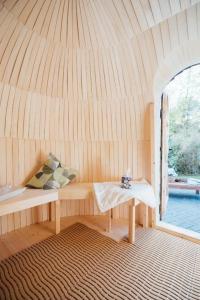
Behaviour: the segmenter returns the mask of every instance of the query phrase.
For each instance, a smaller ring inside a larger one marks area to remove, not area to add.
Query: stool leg
[[[57,235],[60,231],[60,200],[57,200],[55,203],[55,217],[56,229],[56,233]]]
[[[53,221],[53,214],[54,206],[54,202],[50,202],[49,205],[49,220],[52,221]]]
[[[129,206],[129,238],[128,236],[129,240],[129,243],[134,244],[135,240],[135,200],[134,198],[131,202],[131,204]]]
[[[112,209],[108,210],[107,215],[107,232],[110,232],[111,230],[111,224],[112,226],[111,222],[111,218],[112,210],[110,210]]]
[[[148,228],[148,206],[144,204],[143,205],[143,226],[144,228]]]

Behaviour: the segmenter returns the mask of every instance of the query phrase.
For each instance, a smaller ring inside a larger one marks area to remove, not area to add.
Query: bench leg
[[[107,216],[107,226],[106,231],[108,232],[112,231],[111,230],[112,225],[111,227],[112,224],[111,219],[112,209],[110,209],[109,211],[108,209]]]
[[[143,228],[148,228],[148,206],[144,204],[143,205]]]
[[[54,202],[50,202],[49,205],[49,220],[52,221],[53,221],[53,214],[54,206]]]
[[[56,230],[55,229],[57,235],[60,231],[60,200],[59,200],[55,202],[55,216]]]
[[[36,220],[35,223],[38,224],[41,222],[40,216],[40,212],[41,206],[36,206],[36,207],[31,209],[34,211],[34,215]]]
[[[129,206],[129,236],[128,234],[129,243],[133,244],[135,241],[135,200],[134,198],[131,202],[131,204]]]

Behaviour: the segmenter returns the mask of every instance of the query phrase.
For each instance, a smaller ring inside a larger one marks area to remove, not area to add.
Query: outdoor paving
[[[200,233],[200,195],[195,195],[195,191],[181,190],[171,189],[170,188],[168,205],[166,213],[163,219],[164,222],[171,224]]]

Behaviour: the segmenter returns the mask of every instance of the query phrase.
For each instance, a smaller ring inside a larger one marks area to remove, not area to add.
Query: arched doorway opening
[[[172,225],[171,229],[181,229],[184,233],[189,235],[194,232],[200,234],[200,197],[199,193],[200,189],[200,100],[200,65],[196,64],[185,69],[174,76],[164,90],[161,102],[161,116],[160,155],[160,204],[158,213],[159,217],[160,225]]]

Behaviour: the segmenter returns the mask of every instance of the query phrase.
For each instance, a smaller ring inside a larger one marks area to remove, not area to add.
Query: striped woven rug
[[[139,228],[136,233],[136,245],[131,245],[124,241],[118,243],[81,224],[77,223],[59,234],[37,244],[14,255],[0,263],[0,299],[74,299],[130,299],[155,300],[170,299],[174,300],[179,299],[200,299],[200,246],[152,229],[146,230]]]

